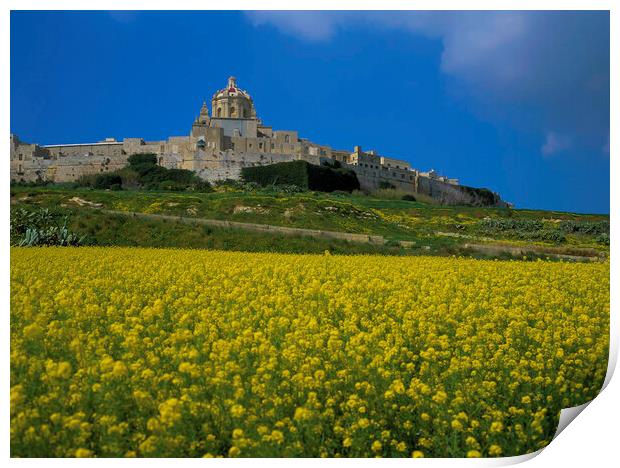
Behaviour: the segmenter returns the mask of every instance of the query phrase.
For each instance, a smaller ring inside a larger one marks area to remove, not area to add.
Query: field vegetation
[[[598,394],[606,374],[609,345],[609,263],[571,263],[498,261],[429,257],[302,255],[130,248],[35,247],[11,249],[11,455],[22,457],[215,457],[318,456],[351,457],[476,457],[521,455],[548,445],[555,432],[560,409],[585,403]]]
[[[533,246],[540,250],[540,254],[527,255],[532,258],[549,256],[544,252],[583,256],[606,256],[609,251],[609,216],[544,211],[460,206],[438,206],[419,200],[402,200],[404,195],[386,187],[372,194],[338,192],[328,193],[302,191],[290,185],[261,188],[255,185],[236,182],[216,184],[210,193],[132,190],[115,191],[59,186],[35,187],[12,187],[11,195],[12,211],[49,209],[69,219],[69,229],[86,238],[88,243],[99,245],[134,245],[176,247],[196,247],[297,253],[330,250],[341,253],[371,252],[410,255],[477,255],[465,246],[472,243],[500,246]],[[359,247],[350,243],[278,236],[271,241],[266,238],[272,234],[234,233],[227,230],[197,226],[180,226],[176,223],[117,216],[106,211],[146,213],[243,222],[384,236],[386,245]],[[244,236],[258,239],[255,247],[250,246],[253,242],[241,240]]]

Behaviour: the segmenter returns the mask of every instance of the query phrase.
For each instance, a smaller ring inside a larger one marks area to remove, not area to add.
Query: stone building
[[[82,175],[110,172],[125,166],[129,155],[137,153],[155,153],[159,164],[168,168],[177,168],[195,171],[201,178],[211,181],[239,178],[242,167],[270,164],[294,160],[303,160],[313,164],[320,164],[324,161],[337,161],[355,171],[363,189],[375,189],[384,181],[407,192],[419,193],[419,187],[434,186],[436,192],[449,192],[458,186],[458,179],[449,179],[432,171],[424,173],[412,168],[408,162],[379,155],[374,150],[364,151],[357,145],[352,152],[336,149],[300,138],[296,130],[276,130],[260,121],[250,93],[238,87],[235,77],[230,77],[226,87],[215,92],[211,100],[211,116],[206,101],[202,105],[187,136],[172,136],[162,141],[146,141],[141,138],[125,138],[120,142],[111,137],[95,143],[40,145],[22,142],[16,135],[11,135],[10,158],[10,176],[12,181],[27,181],[48,180],[56,182],[76,181]],[[419,178],[426,179],[421,185]]]

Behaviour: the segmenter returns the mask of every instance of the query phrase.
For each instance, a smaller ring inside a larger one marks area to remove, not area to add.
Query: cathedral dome
[[[231,76],[228,80],[227,87],[219,90],[212,96],[212,116],[215,118],[227,118],[256,119],[256,114],[252,99],[248,92],[239,88],[236,83],[236,78]]]
[[[237,87],[236,82],[236,78],[231,76],[228,80],[228,85],[226,88],[218,90],[213,97],[214,99],[219,98],[231,96],[235,96],[244,97],[248,99],[252,99],[251,98],[248,92]]]

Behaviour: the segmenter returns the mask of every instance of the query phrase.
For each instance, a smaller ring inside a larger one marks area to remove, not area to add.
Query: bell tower
[[[191,135],[194,136],[205,135],[205,129],[210,126],[210,121],[209,112],[207,107],[206,100],[204,100],[199,113],[192,125]]]

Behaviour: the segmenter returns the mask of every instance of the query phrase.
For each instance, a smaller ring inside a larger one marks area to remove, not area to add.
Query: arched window
[[[230,115],[231,117],[235,116],[236,109],[234,108],[236,107],[231,107],[230,110]]]
[[[218,108],[217,111],[217,116],[220,117],[221,117],[221,113],[222,109],[220,108]]]
[[[243,110],[243,116],[244,118],[248,118],[249,115],[248,110],[249,109],[245,108]]]

